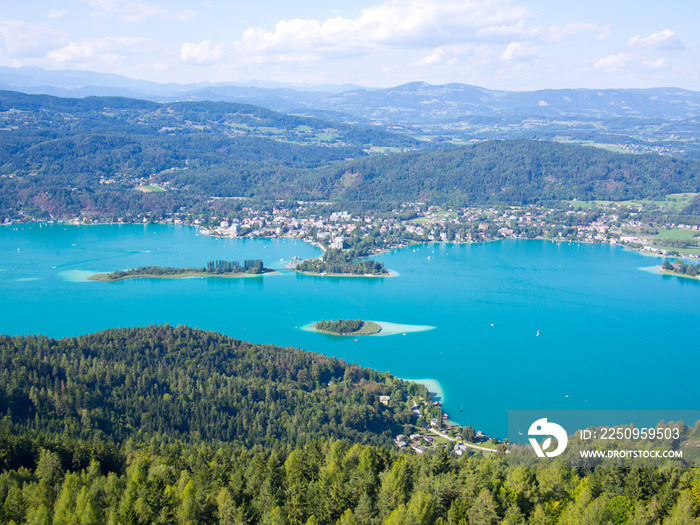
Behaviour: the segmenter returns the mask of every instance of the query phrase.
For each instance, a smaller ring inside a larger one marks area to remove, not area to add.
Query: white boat
[[[540,335],[540,333],[538,329],[536,336],[539,337]]]

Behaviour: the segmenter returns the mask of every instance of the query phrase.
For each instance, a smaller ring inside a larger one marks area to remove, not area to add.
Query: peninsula
[[[89,280],[107,281],[111,282],[129,279],[142,278],[175,278],[198,277],[235,277],[245,275],[258,275],[273,271],[264,267],[262,260],[258,259],[245,260],[243,266],[237,261],[228,262],[224,260],[210,261],[202,268],[181,268],[154,266],[140,267],[127,270],[119,270],[109,273],[103,273],[90,276]]]
[[[700,264],[696,265],[691,263],[687,263],[682,259],[677,259],[674,263],[666,259],[659,269],[660,273],[678,276],[687,278],[700,279]]]
[[[318,332],[336,335],[372,335],[377,334],[383,329],[380,325],[372,321],[354,320],[349,320],[342,319],[335,321],[328,321],[322,320],[314,324],[313,327]]]

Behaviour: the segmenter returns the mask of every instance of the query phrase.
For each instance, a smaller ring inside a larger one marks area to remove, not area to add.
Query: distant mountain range
[[[303,86],[254,81],[248,86],[231,83],[164,84],[133,79],[122,76],[84,71],[49,71],[34,67],[10,68],[0,66],[0,90],[78,98],[93,96],[118,96],[166,103],[207,101],[251,104],[287,114],[312,117],[335,123],[372,125],[420,140],[424,146],[461,145],[476,141],[495,139],[529,139],[570,142],[636,153],[656,153],[700,159],[700,92],[677,88],[629,89],[565,89],[522,92],[492,90],[465,84],[431,85],[420,81],[384,89],[372,89],[349,85]]]
[[[418,123],[455,122],[466,117],[487,116],[567,117],[609,119],[625,117],[673,119],[700,117],[700,92],[677,88],[627,89],[553,89],[524,92],[492,90],[465,84],[432,85],[424,82],[415,82],[384,89],[371,89],[354,86],[318,86],[314,88],[259,83],[249,86],[230,83],[161,84],[115,75],[83,71],[49,71],[34,67],[10,68],[0,66],[0,89],[68,97],[105,96],[121,96],[162,102],[207,100],[247,103],[285,112],[334,112],[360,120],[369,120],[384,123]]]

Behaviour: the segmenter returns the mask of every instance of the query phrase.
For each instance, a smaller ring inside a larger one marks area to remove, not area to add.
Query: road
[[[476,449],[482,451],[493,453],[496,453],[496,450],[491,448],[481,447],[480,446],[464,442],[460,442],[466,446],[470,448]],[[456,442],[456,440],[443,433],[440,432],[432,428],[428,428],[431,432],[450,441]]]

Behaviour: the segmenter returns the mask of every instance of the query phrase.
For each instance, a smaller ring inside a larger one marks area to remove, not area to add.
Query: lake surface
[[[445,396],[445,410],[453,421],[505,437],[508,410],[552,409],[689,410],[700,408],[700,398],[694,373],[700,363],[698,332],[700,325],[700,282],[642,271],[661,260],[611,246],[511,240],[482,244],[427,244],[395,251],[376,257],[400,275],[389,278],[338,278],[302,276],[292,272],[245,278],[136,279],[113,283],[84,281],[88,274],[147,265],[201,266],[210,259],[239,260],[261,258],[268,267],[283,268],[294,256],[305,258],[321,255],[318,248],[293,239],[238,240],[199,236],[196,229],[182,226],[102,225],[35,224],[0,227],[0,333],[72,336],[118,326],[142,326],[154,323],[183,324],[222,332],[243,340],[306,348],[410,379],[438,379]],[[434,330],[378,337],[339,337],[303,331],[302,326],[321,319],[358,318],[399,324],[436,326]]]

